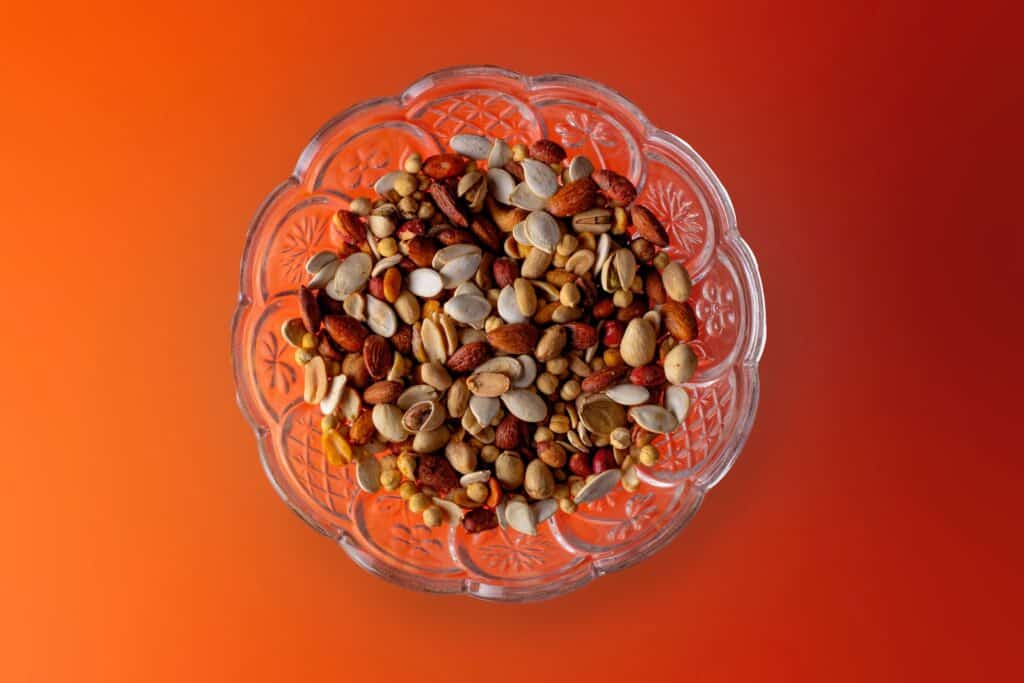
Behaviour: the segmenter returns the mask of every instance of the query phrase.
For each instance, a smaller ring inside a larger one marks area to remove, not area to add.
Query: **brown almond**
[[[622,365],[605,369],[591,374],[582,381],[581,387],[584,392],[592,393],[601,391],[619,382],[627,375],[630,370],[628,366]]]
[[[462,157],[455,154],[441,154],[431,156],[424,160],[421,169],[424,174],[431,178],[436,180],[454,177],[462,174],[466,167],[467,161]]]
[[[456,244],[474,244],[475,240],[472,234],[465,230],[460,230],[452,228],[445,228],[438,231],[433,237],[446,246],[450,246]]]
[[[433,259],[438,250],[436,243],[432,238],[424,235],[417,235],[412,238],[405,244],[409,259],[418,267],[425,268],[431,267]]]
[[[440,183],[435,182],[431,184],[428,190],[438,208],[449,220],[454,225],[460,228],[464,228],[468,227],[469,223],[467,215],[464,211],[457,203],[454,193],[446,186]]]
[[[521,439],[521,432],[520,425],[524,424],[516,417],[510,413],[504,417],[495,430],[495,446],[503,450],[514,450],[520,445]]]
[[[348,378],[348,382],[356,388],[362,389],[368,386],[372,379],[367,369],[361,353],[351,353],[346,355],[342,361],[342,373]]]
[[[399,326],[397,331],[390,339],[392,345],[399,353],[406,354],[410,354],[412,350],[412,342],[413,330],[411,326],[403,324]]]
[[[318,345],[317,350],[319,354],[328,360],[332,360],[339,361],[343,360],[343,355],[335,346],[328,336],[324,332],[320,332],[318,339]]]
[[[366,243],[366,227],[361,218],[355,213],[345,210],[338,210],[332,218],[332,225],[334,229],[334,233],[342,243],[358,248],[362,246]]]
[[[560,164],[566,157],[566,150],[551,139],[538,139],[531,144],[528,151],[530,157],[547,164]]]
[[[521,163],[517,161],[510,161],[502,167],[519,182],[525,181],[525,174]]]
[[[502,248],[502,244],[504,236],[497,226],[487,218],[481,215],[475,215],[470,223],[470,229],[472,232],[481,243],[493,251],[500,252]]]
[[[630,210],[630,214],[632,222],[638,234],[652,244],[663,247],[668,246],[669,242],[667,234],[662,224],[654,214],[645,206],[638,204],[634,204]]]
[[[395,402],[403,390],[403,385],[397,381],[392,381],[382,380],[374,383],[365,389],[363,396],[363,400],[370,404],[389,404]]]
[[[693,309],[689,303],[682,303],[670,300],[664,303],[661,309],[663,322],[666,330],[679,341],[686,342],[693,341],[698,335],[698,323]]]
[[[481,341],[464,345],[457,349],[448,359],[446,363],[448,369],[453,372],[460,373],[470,372],[490,357],[492,353],[491,346],[486,342]]]
[[[597,185],[589,176],[564,185],[556,191],[549,201],[548,210],[551,214],[560,217],[570,216],[592,208],[597,200]]]
[[[315,334],[320,328],[322,319],[319,305],[315,293],[305,286],[300,286],[298,295],[300,316],[307,331]]]
[[[394,358],[392,347],[386,339],[378,335],[370,335],[365,339],[363,347],[363,360],[369,375],[375,379],[381,379],[386,376],[392,365]]]
[[[487,339],[491,346],[501,352],[519,354],[529,353],[533,351],[538,341],[539,331],[535,326],[529,323],[517,323],[515,324],[503,325],[488,333]]]
[[[665,303],[668,297],[662,279],[661,274],[652,268],[645,275],[645,291],[651,304],[656,306]]]
[[[349,429],[349,441],[355,445],[365,445],[375,436],[376,429],[373,423],[372,413],[369,409],[361,413],[352,423]]]
[[[563,326],[567,331],[569,335],[571,345],[574,350],[585,350],[595,345],[598,341],[598,336],[596,328],[586,323],[574,322],[570,322]]]
[[[350,352],[356,352],[361,350],[365,339],[369,333],[368,329],[354,318],[344,315],[328,315],[323,320],[323,324],[331,339],[343,349]]]
[[[595,172],[591,176],[599,189],[608,199],[616,204],[624,206],[633,202],[636,197],[636,190],[634,185],[625,177],[613,171],[606,169],[602,169]]]

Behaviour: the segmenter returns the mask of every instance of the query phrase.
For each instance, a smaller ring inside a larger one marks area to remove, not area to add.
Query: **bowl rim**
[[[265,474],[275,492],[297,516],[318,532],[334,540],[354,562],[376,576],[407,588],[434,593],[465,595],[478,599],[508,602],[523,602],[543,600],[577,590],[594,579],[632,566],[666,546],[689,522],[699,509],[705,496],[732,468],[750,435],[759,402],[758,366],[766,343],[767,328],[763,286],[755,255],[740,233],[730,195],[709,165],[688,143],[675,134],[655,126],[635,104],[613,88],[579,75],[556,73],[528,76],[494,65],[462,65],[437,70],[420,77],[398,95],[365,100],[345,108],[319,128],[304,147],[290,176],[277,185],[261,202],[247,228],[240,266],[238,299],[231,320],[231,356],[236,401],[243,416],[256,435],[259,457]],[[722,210],[723,228],[720,239],[728,242],[734,251],[733,264],[741,269],[752,316],[749,337],[734,363],[748,385],[750,398],[745,411],[737,417],[734,437],[726,443],[714,466],[680,489],[692,488],[692,500],[687,508],[679,511],[657,533],[626,552],[590,562],[544,585],[526,587],[493,585],[468,577],[432,579],[385,564],[363,549],[359,541],[346,531],[334,532],[325,528],[290,498],[277,479],[270,464],[274,448],[271,431],[250,409],[247,399],[251,399],[245,382],[242,356],[238,352],[244,321],[253,301],[246,277],[253,252],[253,244],[264,215],[283,193],[300,182],[324,139],[337,127],[368,109],[385,106],[402,107],[441,82],[468,77],[500,78],[518,82],[528,91],[540,86],[553,85],[597,93],[615,103],[642,125],[643,139],[659,141],[685,155],[713,193]]]

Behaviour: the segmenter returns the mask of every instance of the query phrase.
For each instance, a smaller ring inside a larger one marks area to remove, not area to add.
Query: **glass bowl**
[[[750,432],[758,400],[757,366],[765,340],[765,309],[755,258],[739,233],[728,194],[705,162],[680,138],[654,127],[637,107],[607,87],[579,77],[560,75],[528,77],[496,67],[451,68],[422,78],[397,97],[372,100],[350,108],[327,123],[304,149],[292,175],[267,196],[250,225],[242,259],[239,301],[233,320],[232,353],[238,403],[255,431],[262,465],[279,496],[309,525],[335,541],[361,567],[407,588],[503,601],[539,600],[571,591],[604,574],[632,565],[666,545],[697,511],[706,493],[730,470]],[[278,335],[283,321],[296,315],[297,288],[306,276],[303,265],[312,254],[332,244],[330,216],[356,196],[370,196],[373,182],[414,151],[426,157],[444,150],[451,135],[474,132],[516,143],[548,136],[563,145],[571,156],[585,154],[597,165],[626,174],[638,188],[639,197],[664,223],[671,237],[670,255],[684,263],[694,280],[692,299],[699,323],[699,370],[685,387],[693,404],[688,418],[676,433],[656,440],[663,457],[653,467],[641,467],[641,487],[632,494],[621,488],[571,515],[557,514],[533,537],[499,529],[470,536],[459,526],[425,527],[420,516],[409,513],[397,493],[364,494],[355,483],[353,468],[329,466],[320,450],[320,410],[302,402],[302,382],[290,348]]]

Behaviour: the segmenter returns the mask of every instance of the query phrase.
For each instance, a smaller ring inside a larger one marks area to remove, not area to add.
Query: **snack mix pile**
[[[698,336],[688,272],[663,251],[669,240],[659,219],[636,201],[636,190],[629,180],[578,155],[567,163],[565,149],[549,139],[515,145],[474,135],[457,135],[450,141],[453,152],[422,159],[415,153],[374,185],[378,199],[358,198],[333,217],[332,233],[338,249],[315,254],[305,266],[312,279],[299,290],[299,316],[286,322],[281,331],[304,370],[304,400],[321,408],[323,451],[331,466],[354,465],[359,486],[365,491],[396,490],[428,527],[460,523],[471,534],[500,526],[530,535],[558,510],[571,515],[579,505],[599,499],[619,485],[631,492],[639,486],[637,464],[651,466],[659,457],[652,439],[677,429],[689,410],[689,397],[681,386],[697,369],[697,358],[688,343]]]

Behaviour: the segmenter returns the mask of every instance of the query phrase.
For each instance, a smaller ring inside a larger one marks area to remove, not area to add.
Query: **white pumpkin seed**
[[[366,320],[366,301],[363,294],[359,292],[354,292],[346,297],[342,304],[343,309],[346,314],[362,322]]]
[[[525,322],[527,319],[519,309],[513,285],[506,285],[501,291],[498,298],[497,308],[498,314],[506,323],[512,324]]]
[[[673,386],[666,390],[664,402],[665,408],[671,412],[680,424],[684,422],[689,412],[691,403],[689,395],[685,390],[678,386]]]
[[[533,159],[525,159],[521,162],[524,175],[524,181],[534,194],[545,199],[549,198],[559,189],[556,175],[548,165]]]
[[[431,298],[439,294],[443,288],[443,281],[441,275],[435,270],[428,268],[417,268],[410,273],[408,277],[408,290],[417,296],[425,298]]]
[[[572,159],[566,172],[566,178],[569,183],[589,176],[593,173],[595,169],[591,161],[586,156],[577,156]]]
[[[324,287],[331,282],[340,264],[340,260],[334,259],[326,264],[318,270],[310,280],[307,286],[312,289],[319,289]]]
[[[437,271],[441,271],[444,266],[459,258],[471,255],[482,255],[481,248],[473,244],[457,243],[438,250],[432,260],[431,266]]]
[[[512,235],[517,243],[526,246],[533,246],[532,242],[530,239],[525,221],[520,221],[513,226]]]
[[[518,378],[514,378],[512,386],[517,389],[524,389],[532,385],[536,378],[538,371],[536,361],[532,356],[526,354],[518,356],[518,361],[522,367],[522,371]]]
[[[649,390],[644,387],[632,384],[622,384],[609,388],[603,393],[620,405],[629,406],[641,405],[649,399],[650,395]]]
[[[621,471],[618,469],[608,469],[596,475],[580,489],[574,497],[574,502],[581,504],[592,502],[602,498],[614,489],[621,479]]]
[[[447,359],[447,348],[445,339],[443,333],[437,324],[432,320],[427,319],[422,321],[420,328],[420,335],[422,340],[423,350],[429,361],[443,365]]]
[[[546,521],[552,517],[558,509],[558,501],[553,498],[548,498],[543,500],[537,501],[531,504],[531,508],[533,512],[536,524],[540,524]]]
[[[394,222],[390,217],[378,215],[370,215],[368,218],[369,228],[373,235],[379,239],[384,239],[392,235],[395,231],[396,227]]]
[[[534,513],[530,506],[524,502],[513,500],[506,505],[505,511],[505,515],[509,527],[521,533],[533,536],[537,534],[536,525],[536,518]]]
[[[292,318],[282,323],[281,332],[282,336],[288,344],[294,347],[300,347],[302,338],[307,332],[301,318]]]
[[[356,467],[356,476],[359,487],[364,491],[368,493],[374,493],[380,489],[380,481],[381,467],[379,462],[373,455],[368,455],[359,460]]]
[[[545,211],[534,211],[529,214],[526,220],[526,235],[532,245],[548,253],[553,253],[561,238],[561,232],[558,224],[554,217]]]
[[[398,321],[397,316],[389,304],[371,295],[367,295],[366,300],[367,325],[374,333],[386,338],[390,338],[397,332],[398,326]]]
[[[536,210],[543,209],[547,204],[547,198],[539,196],[533,192],[525,182],[521,182],[515,186],[509,195],[509,203],[514,206],[528,210]]]
[[[456,287],[453,293],[453,298],[459,296],[475,296],[483,298],[487,297],[478,286],[473,281],[469,281],[463,283]]]
[[[367,243],[371,250],[372,254],[374,258],[380,258],[380,254],[378,246],[378,241],[376,237],[372,232],[368,232],[366,238],[367,236]]]
[[[603,267],[610,253],[611,247],[611,238],[606,232],[598,238],[597,251],[594,266],[594,272],[595,276],[602,272]]]
[[[396,254],[391,256],[380,259],[373,267],[371,272],[371,276],[376,276],[380,275],[389,268],[396,266],[402,261],[403,256],[400,254]]]
[[[451,289],[473,277],[479,268],[483,256],[478,252],[474,254],[469,254],[455,259],[446,263],[440,271],[442,278],[444,288]]]
[[[500,406],[500,402],[497,398],[480,396],[475,395],[470,398],[469,404],[469,408],[473,413],[478,422],[482,426],[487,426],[491,424],[498,413]]]
[[[538,394],[531,390],[517,389],[505,393],[500,397],[507,409],[514,415],[521,420],[532,423],[540,422],[546,418],[548,410],[546,402]]]
[[[315,253],[306,263],[305,268],[308,274],[314,274],[330,263],[338,260],[337,252],[326,250]]]
[[[522,374],[523,370],[523,366],[521,362],[515,358],[507,356],[499,356],[490,359],[482,363],[474,369],[474,372],[495,372],[503,374],[514,380]]]
[[[340,404],[347,380],[347,375],[340,374],[333,377],[327,394],[320,403],[320,408],[323,415],[333,414]]]
[[[491,304],[483,297],[472,295],[458,295],[447,301],[444,306],[444,312],[460,323],[469,325],[485,320],[491,311]]]
[[[499,527],[503,530],[507,530],[508,524],[505,513],[508,501],[506,499],[502,499],[502,501],[496,506],[495,511]]]
[[[505,204],[510,204],[510,196],[516,185],[515,178],[509,173],[501,168],[492,168],[487,171],[491,196],[500,203]]]
[[[386,173],[378,180],[374,183],[374,191],[382,197],[394,189],[395,183],[398,179],[409,174],[398,170]]]
[[[494,140],[493,144],[487,157],[487,164],[489,169],[499,169],[509,162],[512,157],[511,148],[505,140],[499,138]]]
[[[472,134],[460,134],[452,137],[449,142],[451,149],[458,153],[469,157],[476,160],[483,160],[488,158],[492,145],[485,137]]]
[[[464,514],[461,507],[455,503],[438,497],[433,497],[432,500],[442,511],[445,515],[446,522],[450,525],[456,525],[462,520]]]
[[[667,409],[654,405],[643,405],[634,407],[629,410],[630,417],[640,426],[650,432],[662,434],[667,434],[675,430],[679,425],[679,421],[675,415]]]
[[[364,286],[369,278],[372,265],[371,255],[361,252],[351,255],[344,259],[338,266],[334,276],[331,281],[326,287],[327,294],[335,300],[342,301],[347,295],[360,289]]]

